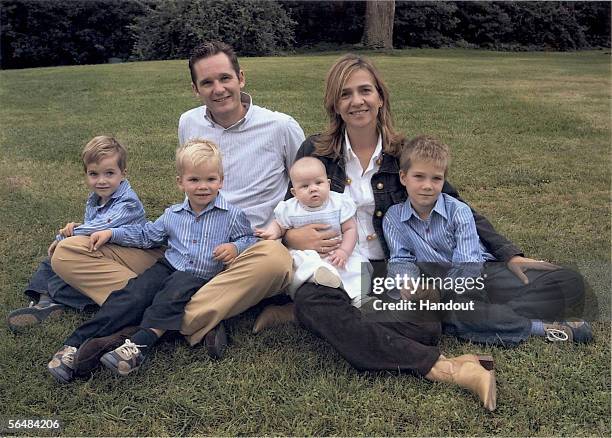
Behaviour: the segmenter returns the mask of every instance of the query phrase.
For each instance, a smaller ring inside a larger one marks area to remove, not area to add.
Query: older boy
[[[81,154],[85,175],[86,184],[91,191],[86,202],[83,223],[70,222],[62,229],[48,248],[48,254],[51,258],[58,243],[69,236],[88,236],[94,232],[128,224],[141,224],[146,222],[145,211],[141,202],[126,179],[127,151],[116,139],[106,136],[97,136],[87,143]],[[67,305],[81,310],[88,305],[96,305],[93,301],[61,280],[51,268],[49,257],[41,263],[23,293],[38,302],[35,306],[33,300],[29,307],[17,309],[9,313],[7,320],[9,328],[14,331],[43,322],[48,318],[60,315]]]
[[[223,184],[223,170],[220,152],[215,144],[206,140],[193,140],[176,150],[177,184],[186,195],[184,202],[168,208],[159,219],[142,225],[128,225],[94,233],[90,236],[91,249],[95,252],[108,241],[124,246],[146,248],[167,243],[168,247],[163,257],[141,275],[129,281],[125,288],[110,295],[94,318],[80,326],[64,343],[47,367],[59,382],[66,383],[72,380],[75,369],[85,373],[95,364],[95,358],[76,355],[78,349],[87,339],[110,335],[136,323],[141,327],[114,350],[102,355],[103,351],[95,349],[103,365],[120,375],[126,375],[138,369],[150,348],[166,330],[180,330],[185,306],[193,294],[228,265],[242,252],[257,241],[253,234],[249,221],[244,213],[227,202],[219,191]]]
[[[522,282],[502,263],[495,263],[495,258],[487,252],[478,236],[473,216],[468,206],[441,192],[449,166],[450,154],[448,146],[429,136],[420,136],[410,141],[403,150],[400,159],[400,181],[405,187],[409,198],[405,203],[392,206],[384,217],[383,226],[391,257],[389,262],[388,277],[403,279],[401,297],[408,299],[416,292],[427,278],[438,278],[437,286],[443,302],[453,304],[458,311],[448,311],[444,319],[444,328],[447,333],[475,342],[508,344],[513,345],[532,335],[544,336],[551,341],[589,342],[593,337],[589,323],[581,320],[546,323],[541,319],[563,317],[571,305],[576,305],[574,291],[564,290],[563,284],[552,285],[545,290],[532,288]],[[546,275],[552,271],[528,271],[528,275],[535,276]],[[434,310],[439,308],[436,303],[428,303]]]
[[[224,170],[227,181],[223,191],[228,200],[243,209],[253,226],[262,227],[271,221],[274,206],[283,199],[288,182],[288,170],[304,137],[302,129],[292,117],[254,105],[250,96],[240,91],[245,85],[244,74],[231,47],[218,41],[199,45],[192,53],[189,62],[193,91],[204,105],[184,113],[179,120],[179,140],[181,144],[191,138],[200,137],[216,141],[224,156]],[[222,355],[224,336],[221,321],[244,311],[268,296],[276,295],[288,285],[291,278],[292,262],[289,253],[278,241],[260,241],[238,257],[231,267],[213,279],[194,295],[186,308],[181,331],[192,346],[204,338],[210,354]],[[110,245],[103,248],[103,257],[93,257],[88,251],[88,240],[80,238],[72,238],[60,244],[52,260],[53,266],[62,278],[99,303],[103,302],[112,291],[120,289],[132,278],[155,263],[158,255],[147,251]],[[112,276],[103,273],[113,272]]]

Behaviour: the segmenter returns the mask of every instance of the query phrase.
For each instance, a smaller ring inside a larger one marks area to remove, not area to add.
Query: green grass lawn
[[[190,348],[178,336],[160,344],[141,373],[121,380],[102,369],[92,379],[65,386],[56,385],[45,366],[62,341],[87,315],[74,313],[16,336],[0,323],[0,419],[60,418],[64,435],[114,436],[119,435],[519,435],[610,436],[610,54],[602,51],[577,53],[506,53],[454,50],[408,50],[373,56],[390,86],[396,126],[408,135],[435,133],[454,148],[450,179],[466,199],[530,256],[579,267],[599,302],[594,343],[587,345],[550,344],[535,338],[514,349],[473,346],[444,337],[441,348],[450,355],[475,350],[492,353],[497,362],[498,410],[487,414],[476,398],[458,388],[434,384],[405,375],[356,372],[328,345],[298,327],[288,326],[254,336],[250,332],[257,308],[228,322],[232,345],[223,361],[212,362],[201,347]],[[67,222],[81,220],[86,193],[79,154],[86,141],[98,134],[116,135],[129,149],[128,177],[153,219],[168,205],[183,199],[174,184],[173,156],[177,141],[177,123],[180,113],[199,104],[191,93],[186,60],[36,69],[0,72],[0,285],[0,316],[28,303],[21,292],[57,230]],[[293,115],[308,135],[324,128],[322,100],[325,73],[337,54],[241,59],[248,87],[257,104]],[[44,431],[28,430],[23,435],[43,435]]]

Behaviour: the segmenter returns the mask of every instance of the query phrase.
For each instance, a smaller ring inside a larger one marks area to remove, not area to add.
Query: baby
[[[291,193],[295,197],[285,201],[281,201],[274,210],[275,218],[265,229],[256,229],[254,234],[268,240],[281,238],[288,229],[318,223],[328,224],[331,229],[342,235],[342,244],[324,259],[316,251],[290,249],[294,264],[294,275],[292,283],[289,287],[289,292],[292,297],[297,289],[306,281],[334,288],[342,286],[350,297],[354,306],[359,307],[362,299],[362,264],[370,262],[355,249],[358,234],[355,218],[356,207],[353,201],[346,195],[330,191],[330,185],[323,162],[313,157],[305,157],[296,161],[290,170],[290,177],[292,185]],[[363,273],[367,278],[363,278],[363,284],[369,287],[370,281],[369,276],[371,271],[368,266]],[[365,290],[363,296],[369,291]]]

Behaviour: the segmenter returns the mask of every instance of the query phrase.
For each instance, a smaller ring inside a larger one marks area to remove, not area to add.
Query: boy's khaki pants
[[[213,278],[194,295],[186,306],[181,329],[181,333],[185,335],[190,345],[194,345],[201,341],[205,335],[221,321],[241,313],[266,298],[277,294],[290,284],[292,273],[292,260],[286,248],[279,241],[260,241],[240,254],[228,268]],[[163,253],[162,249],[152,249],[146,250],[124,247],[112,244],[106,245],[96,251],[89,252],[89,236],[74,236],[60,242],[55,250],[52,259],[52,267],[61,278],[97,303],[100,306],[112,292],[124,288],[128,281],[152,266]]]

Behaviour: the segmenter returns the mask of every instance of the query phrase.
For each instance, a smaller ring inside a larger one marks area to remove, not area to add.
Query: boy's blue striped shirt
[[[124,246],[147,248],[168,244],[165,257],[175,269],[191,273],[196,276],[208,280],[223,270],[223,263],[213,259],[213,250],[219,245],[230,242],[234,244],[240,253],[259,240],[253,234],[250,223],[243,211],[228,203],[220,193],[201,213],[197,214],[192,210],[186,197],[183,203],[171,206],[154,222],[149,222],[143,225],[129,225],[114,229],[111,242]]]
[[[472,212],[467,205],[446,194],[441,193],[428,219],[423,221],[413,209],[409,199],[404,203],[392,206],[387,212],[383,221],[384,234],[390,250],[390,258],[388,266],[388,277],[404,274],[416,279],[421,273],[416,263],[427,262],[449,267],[447,277],[474,277],[479,275],[485,260],[495,260],[487,251],[479,239]]]
[[[84,219],[83,224],[74,228],[73,235],[82,235],[89,236],[95,232],[130,224],[142,224],[146,223],[145,209],[138,197],[127,180],[123,180],[107,202],[103,205],[98,205],[100,197],[94,192],[90,193],[86,202]],[[62,240],[65,238],[58,234],[55,240]]]

